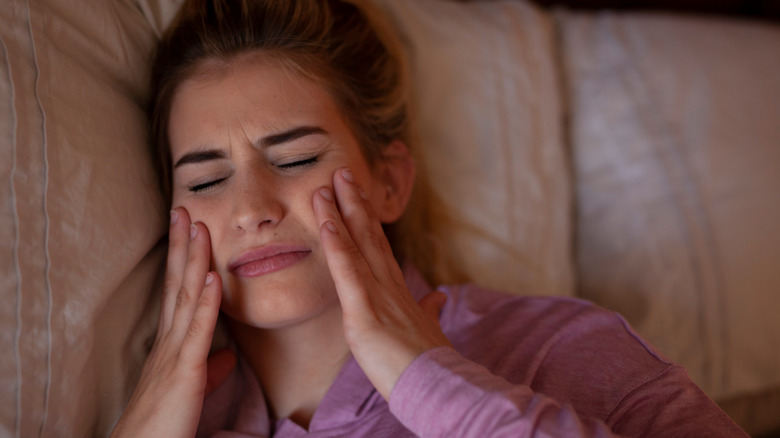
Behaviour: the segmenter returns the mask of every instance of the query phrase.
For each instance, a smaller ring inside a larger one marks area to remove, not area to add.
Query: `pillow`
[[[685,367],[696,382],[714,398],[727,397],[780,384],[780,249],[780,74],[780,27],[773,24],[650,14],[561,14],[560,22],[572,120],[572,138],[577,198],[577,261],[581,295],[623,313],[644,337]]]
[[[573,291],[573,268],[571,260],[572,219],[569,168],[563,144],[562,119],[552,20],[545,12],[524,1],[456,2],[432,0],[375,0],[386,12],[402,37],[411,65],[414,94],[414,110],[422,156],[434,188],[458,222],[449,233],[469,276],[478,284],[520,294],[549,295],[571,295]]]
[[[0,11],[0,148],[0,178],[6,182],[0,192],[3,237],[0,242],[1,283],[0,340],[4,353],[0,362],[0,436],[81,436],[108,435],[126,398],[129,383],[134,381],[157,322],[141,315],[153,316],[146,306],[154,306],[165,249],[157,244],[167,229],[167,213],[145,145],[148,64],[156,38],[139,8],[126,2],[94,2],[12,1]]]

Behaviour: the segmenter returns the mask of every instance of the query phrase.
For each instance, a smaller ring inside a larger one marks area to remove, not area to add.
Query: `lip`
[[[306,247],[298,245],[269,245],[242,253],[238,258],[228,264],[228,270],[235,275],[239,277],[256,277],[278,271],[286,268],[296,263],[311,253],[310,249]]]

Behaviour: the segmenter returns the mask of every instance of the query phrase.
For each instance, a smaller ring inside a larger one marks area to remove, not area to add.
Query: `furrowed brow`
[[[192,164],[201,163],[214,160],[225,159],[226,157],[225,152],[218,150],[203,150],[186,154],[178,160],[174,166],[174,169],[187,164]]]
[[[329,134],[324,129],[314,126],[303,126],[294,128],[284,132],[267,136],[260,139],[259,144],[261,148],[271,147],[290,142],[305,136],[319,134]],[[180,158],[173,167],[177,168],[183,165],[200,163],[227,158],[226,154],[220,150],[202,150],[189,153]]]
[[[290,142],[305,136],[317,134],[327,134],[329,133],[320,127],[312,126],[303,126],[301,127],[297,127],[284,132],[263,137],[259,142],[259,146],[262,148],[270,147]]]

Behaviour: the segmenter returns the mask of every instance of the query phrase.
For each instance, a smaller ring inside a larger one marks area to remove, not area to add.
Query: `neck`
[[[340,305],[335,305],[328,308],[321,314],[304,322],[280,328],[266,329],[249,326],[233,320],[229,321],[230,329],[242,354],[255,372],[268,404],[269,414],[273,418],[288,418],[307,429],[312,416],[349,356],[349,348],[344,338]]]

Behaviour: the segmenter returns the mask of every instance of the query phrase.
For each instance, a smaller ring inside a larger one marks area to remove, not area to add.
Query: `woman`
[[[408,147],[410,140],[403,67],[362,10],[344,1],[196,1],[188,2],[162,42],[155,66],[152,132],[164,185],[172,203],[168,264],[157,338],[134,394],[114,432],[118,436],[194,436],[229,430],[236,436],[299,436],[305,433],[326,436],[610,436],[615,433],[642,436],[738,435],[743,434],[688,378],[684,371],[662,358],[636,336],[619,316],[574,299],[512,297],[467,286],[432,291],[426,282],[444,278],[428,211],[421,208],[427,192]],[[240,358],[237,366],[230,350],[206,359],[220,307]]]

